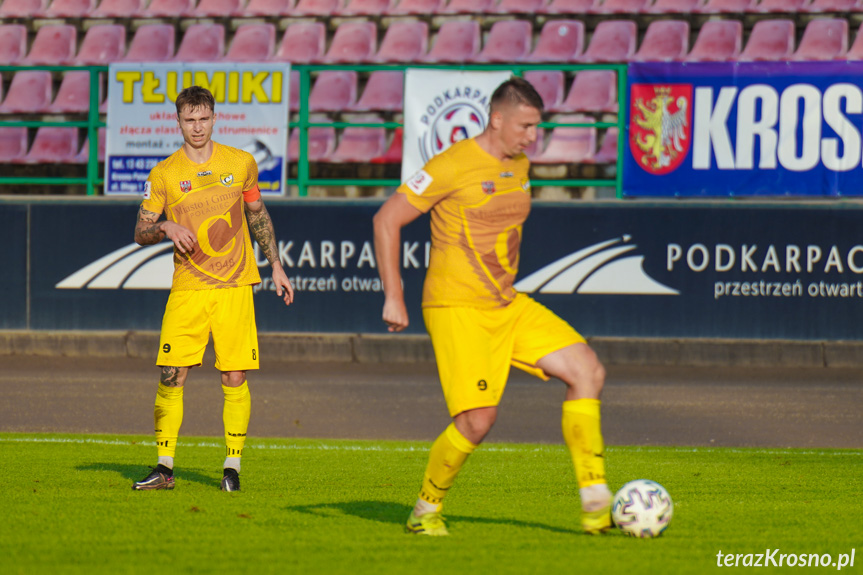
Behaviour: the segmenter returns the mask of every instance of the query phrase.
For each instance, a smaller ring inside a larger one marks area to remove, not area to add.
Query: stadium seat
[[[545,109],[550,109],[561,104],[563,100],[564,86],[564,75],[562,71],[557,70],[541,71],[535,70],[525,72],[524,77],[537,91],[542,98]]]
[[[198,62],[202,61],[213,62],[221,60],[225,50],[225,30],[222,25],[214,24],[193,24],[186,30],[176,54],[174,60],[180,62]]]
[[[377,62],[401,62],[406,63],[420,61],[426,54],[428,50],[428,26],[425,22],[413,20],[395,20],[389,24],[377,54],[373,59]]]
[[[199,0],[199,2],[193,11],[192,17],[219,17],[242,16],[244,12],[243,10],[245,2],[244,0]]]
[[[548,143],[543,151],[531,160],[536,164],[566,164],[590,161],[595,153],[596,145],[596,127],[557,127],[552,129]],[[580,115],[567,115],[558,117],[556,121],[560,123],[594,123],[594,119],[588,116]]]
[[[383,155],[386,150],[386,130],[382,128],[358,127],[350,127],[344,129],[334,152],[322,161],[334,163],[369,163],[373,158]],[[382,121],[377,117],[371,116],[369,117],[358,117],[354,120],[359,123],[369,123]]]
[[[49,71],[38,70],[36,71],[18,71],[13,77],[3,102],[0,106],[0,114],[46,113],[52,101],[52,77]]]
[[[344,0],[299,0],[293,11],[293,15],[302,16],[329,16],[332,14],[337,13],[344,3]]]
[[[357,63],[370,61],[374,56],[377,45],[377,29],[374,22],[364,20],[362,21],[351,21],[340,24],[336,30],[329,48],[324,58],[325,63]]]
[[[499,14],[534,14],[544,7],[548,0],[502,0],[493,8],[492,12]]]
[[[682,61],[689,52],[689,22],[682,20],[657,20],[649,24],[639,49],[633,58],[634,61],[661,61],[665,62],[672,61]]]
[[[827,18],[817,18],[809,22],[805,29],[799,45],[793,56],[793,60],[840,60],[845,59],[848,49],[848,21],[844,18],[831,19]]]
[[[592,159],[594,163],[601,164],[611,164],[616,163],[618,155],[618,128],[608,128],[602,140],[598,151]]]
[[[705,0],[657,0],[644,12],[656,14],[689,14],[694,12],[703,4]]]
[[[91,27],[86,33],[76,58],[76,63],[82,65],[105,65],[122,60],[125,52],[126,42],[126,27],[121,25],[97,25]]]
[[[604,20],[596,26],[589,44],[581,59],[586,62],[628,62],[635,54],[637,30],[636,22],[628,20]]]
[[[794,51],[795,33],[795,21],[788,19],[777,19],[773,20],[761,20],[755,24],[743,51],[738,59],[742,61],[777,61],[790,59]]]
[[[705,23],[701,28],[692,49],[686,59],[688,61],[701,61],[705,62],[712,61],[733,61],[738,59],[742,49],[743,27],[741,21],[726,19],[720,20],[711,20]]]
[[[754,9],[759,0],[708,0],[704,5],[697,9],[698,13],[716,14],[723,13],[742,13]]]
[[[445,0],[401,0],[396,4],[390,6],[386,13],[388,15],[421,15],[425,16],[438,14],[442,11],[445,4]]]
[[[14,163],[19,162],[23,159],[27,152],[28,136],[26,127],[0,127],[0,163]]]
[[[802,7],[800,11],[812,13],[837,12],[847,12],[860,8],[861,4],[860,0],[812,0],[812,2]]]
[[[472,60],[479,52],[480,46],[480,24],[475,20],[451,20],[443,23],[435,37],[430,51],[423,60],[429,62],[464,62]]]
[[[38,14],[44,13],[48,6],[50,0],[5,0],[0,7],[0,18],[28,18]]]
[[[350,108],[357,100],[357,73],[353,71],[333,71],[322,71],[315,80],[309,96],[309,109],[313,112],[340,112]]]
[[[147,24],[138,28],[131,42],[127,53],[124,59],[125,62],[163,62],[171,60],[174,54],[175,46],[175,31],[173,26],[169,24]]]
[[[576,20],[552,20],[545,23],[540,33],[534,50],[525,60],[535,62],[564,62],[577,61],[583,53],[584,45],[584,23]]]
[[[545,132],[543,128],[536,127],[536,138],[533,143],[528,146],[524,151],[525,155],[532,161],[536,157],[540,155],[543,149],[544,145]]]
[[[755,7],[750,10],[751,12],[770,13],[793,13],[801,11],[807,6],[810,0],[761,0]]]
[[[96,18],[130,18],[139,16],[145,13],[146,0],[102,0],[98,7],[90,13],[89,17]]]
[[[97,160],[100,162],[104,162],[105,156],[106,128],[98,128],[97,147]],[[73,163],[84,164],[88,162],[89,156],[89,138],[85,137],[84,141],[78,153],[72,161]]]
[[[590,10],[591,13],[600,14],[629,14],[633,15],[647,11],[653,0],[606,0],[600,4],[593,6]]]
[[[338,12],[338,16],[372,16],[384,14],[395,4],[395,0],[347,0],[347,5]]]
[[[285,16],[293,13],[293,8],[294,0],[250,0],[243,11],[243,15],[247,17],[260,16]]]
[[[599,0],[551,0],[550,3],[542,7],[537,13],[542,14],[563,14],[571,16],[588,13],[599,4]]]
[[[281,43],[274,57],[275,60],[301,64],[306,64],[320,61],[324,55],[326,39],[326,25],[321,22],[298,22],[289,26],[284,33]]]
[[[27,31],[25,25],[15,24],[0,25],[0,64],[5,65],[16,65],[23,61],[26,55],[27,47]]]
[[[403,128],[395,128],[392,139],[386,151],[383,155],[375,157],[370,160],[370,163],[375,164],[399,164],[402,162],[403,150]]]
[[[560,105],[548,108],[550,112],[591,112],[595,113],[608,112],[618,112],[617,89],[617,80],[616,73],[612,70],[582,70],[577,73],[565,99]]]
[[[329,127],[310,127],[308,131],[307,154],[306,159],[310,162],[319,162],[324,160],[331,156],[335,150],[336,142],[336,132],[335,128]],[[299,159],[299,128],[295,128],[291,133],[288,146],[288,157],[289,161],[295,161]],[[325,117],[309,117],[312,122],[329,122],[330,120]]]
[[[245,24],[239,26],[234,36],[229,49],[225,57],[225,61],[236,62],[259,62],[269,60],[273,55],[275,50],[276,34],[275,24],[267,23]]]
[[[853,61],[863,60],[863,25],[862,23],[856,34],[855,39],[845,56],[845,59]]]
[[[48,8],[37,16],[51,18],[80,18],[90,15],[88,14],[96,8],[96,0],[53,0]]]
[[[484,14],[493,12],[496,4],[496,0],[449,0],[448,4],[444,7],[441,13],[446,14]]]
[[[56,127],[43,126],[38,129],[29,151],[25,157],[20,160],[21,163],[35,164],[60,163],[73,163],[78,152],[78,128]]]
[[[530,52],[532,39],[532,23],[524,20],[503,20],[493,24],[489,33],[482,51],[474,58],[474,62],[518,62],[524,60]]]
[[[73,65],[75,56],[77,36],[76,27],[71,25],[47,25],[41,27],[38,31],[28,54],[23,63],[27,65]]]
[[[195,0],[152,0],[143,16],[161,18],[172,17],[177,18],[190,17],[194,14]]]
[[[371,73],[359,101],[351,107],[352,111],[361,111],[401,112],[403,108],[404,82],[404,75],[402,71],[380,70]]]
[[[300,91],[299,87],[300,79],[300,74],[298,70],[291,70],[289,84],[289,111],[294,112],[299,110],[299,95]]]
[[[49,113],[83,113],[89,110],[90,104],[90,73],[86,71],[70,71],[65,74],[55,97],[48,110]]]

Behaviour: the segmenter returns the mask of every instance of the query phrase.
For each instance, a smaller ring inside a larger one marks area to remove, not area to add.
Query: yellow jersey
[[[254,158],[247,152],[215,142],[210,159],[200,165],[192,162],[181,148],[153,168],[145,185],[143,209],[160,214],[166,212],[166,218],[195,232],[198,242],[192,254],[182,254],[175,248],[172,290],[198,290],[259,284],[260,278],[245,217],[244,192],[257,189],[258,170]]]
[[[522,226],[530,211],[529,161],[524,154],[502,161],[489,154],[471,138],[457,143],[433,158],[418,172],[399,187],[396,192],[404,194],[409,203],[423,212],[431,211],[431,253],[423,290],[423,307],[448,306],[462,306],[485,308],[505,306],[515,298],[516,294],[513,284],[518,271]]]

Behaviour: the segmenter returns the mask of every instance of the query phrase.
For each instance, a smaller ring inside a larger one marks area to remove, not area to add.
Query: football
[[[670,495],[662,485],[653,481],[644,479],[638,479],[627,483],[614,495],[612,510],[612,518],[615,525],[624,533],[630,536],[642,538],[652,538],[661,535],[667,527],[672,516],[673,510],[673,504]]]

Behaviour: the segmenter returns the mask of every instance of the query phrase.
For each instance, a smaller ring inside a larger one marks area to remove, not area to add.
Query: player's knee
[[[168,387],[178,387],[183,386],[189,369],[188,367],[183,367],[163,366],[161,369],[160,383]]]
[[[497,412],[496,408],[481,408],[463,412],[456,417],[456,426],[465,438],[476,444],[480,443],[485,436],[489,433],[496,420]]]
[[[563,379],[569,385],[578,389],[580,395],[599,397],[604,385],[606,374],[604,367],[593,350],[587,346],[582,346],[570,359],[567,363],[566,375]]]
[[[246,371],[230,371],[228,372],[222,372],[222,384],[228,387],[238,387],[243,384],[246,380]]]

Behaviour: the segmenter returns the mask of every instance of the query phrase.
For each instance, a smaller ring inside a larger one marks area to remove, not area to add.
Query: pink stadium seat
[[[754,12],[769,13],[794,13],[799,11],[803,11],[806,6],[810,3],[810,0],[761,0],[756,7],[750,11]]]
[[[848,50],[848,21],[844,18],[831,19],[827,18],[819,18],[810,21],[807,25],[798,47],[793,57],[794,60],[844,60]]]
[[[428,26],[425,22],[413,20],[395,20],[389,24],[379,50],[374,59],[377,62],[402,62],[406,63],[420,61],[426,54],[428,50]]]
[[[860,0],[812,0],[811,3],[803,7],[801,11],[813,13],[834,12],[847,12],[859,8],[861,4]]]
[[[551,70],[549,71],[526,71],[523,76],[535,88],[542,98],[545,109],[550,109],[561,104],[563,100],[564,86],[564,76],[563,71]]]
[[[77,35],[75,26],[69,25],[46,25],[39,29],[24,63],[30,65],[70,65],[74,63]]]
[[[130,18],[139,16],[144,14],[146,4],[145,0],[102,0],[98,7],[90,13],[90,17],[97,18]]]
[[[594,163],[601,164],[611,164],[616,163],[618,155],[618,128],[609,128],[603,138],[598,151],[592,159]]]
[[[51,103],[52,95],[52,82],[51,71],[20,71],[15,74],[8,89],[3,103],[0,107],[0,114],[13,114],[42,113],[46,112]]]
[[[854,61],[863,60],[863,25],[861,25],[856,34],[855,40],[849,49],[845,57],[848,60]]]
[[[302,64],[306,64],[320,61],[324,55],[326,36],[326,25],[321,22],[299,22],[291,25],[286,29],[281,43],[274,58],[276,60]]]
[[[0,25],[0,65],[17,65],[23,60],[26,54],[27,46],[27,31],[25,25],[13,24]]]
[[[518,62],[524,60],[530,52],[532,39],[532,23],[524,20],[504,20],[493,24],[482,50],[473,60],[477,62]]]
[[[21,161],[26,156],[28,140],[27,127],[0,127],[0,163],[16,163]]]
[[[445,14],[480,14],[491,13],[494,9],[497,0],[450,0],[441,12]]]
[[[238,62],[252,62],[265,61],[271,58],[275,52],[276,32],[275,24],[267,23],[249,24],[240,25],[235,34],[228,52],[225,57],[225,61]]]
[[[547,0],[501,0],[493,10],[494,13],[503,14],[532,14],[536,13],[540,10],[547,4]]]
[[[324,160],[331,156],[335,150],[336,144],[336,132],[335,128],[329,127],[312,127],[308,129],[307,160],[310,162],[319,162]],[[299,128],[295,128],[291,133],[289,140],[288,155],[289,161],[295,161],[299,159]],[[311,117],[310,120],[314,122],[329,122],[330,120],[325,117]]]
[[[90,74],[86,71],[70,71],[65,74],[53,102],[48,110],[51,113],[82,113],[88,111],[90,106]]]
[[[193,17],[215,17],[238,16],[243,15],[243,11],[245,0],[200,0],[193,12]]]
[[[173,17],[178,18],[185,17],[189,17],[193,15],[195,6],[195,0],[152,0],[144,15],[150,17]]]
[[[599,4],[599,0],[552,0],[537,12],[543,14],[563,14],[571,16],[588,13],[593,8]]]
[[[686,59],[688,61],[733,61],[738,59],[742,50],[743,27],[741,21],[725,19],[721,20],[711,20],[705,23],[700,30],[694,45]]]
[[[96,0],[53,0],[49,7],[40,16],[55,18],[80,18],[86,16],[96,8]]]
[[[584,46],[584,23],[576,20],[549,20],[543,27],[539,35],[535,49],[526,59],[533,62],[564,62],[577,61],[583,52]]]
[[[371,159],[369,163],[376,164],[399,164],[402,162],[403,150],[403,128],[395,128],[392,139],[385,153],[382,155]]]
[[[359,101],[351,107],[352,110],[361,111],[401,112],[403,108],[404,80],[404,75],[402,71],[379,70],[371,73]]]
[[[616,73],[612,70],[582,70],[577,73],[565,100],[558,106],[548,109],[552,112],[618,112],[617,89],[617,80]]]
[[[649,24],[641,45],[638,51],[634,57],[634,61],[680,61],[685,58],[689,50],[689,23],[684,20],[657,20]]]
[[[293,15],[304,16],[328,16],[332,14],[337,13],[344,4],[344,0],[299,0],[293,11]]]
[[[740,61],[770,61],[789,60],[794,52],[795,34],[795,24],[793,20],[780,19],[776,20],[761,20],[755,24],[744,49],[739,58]]]
[[[355,103],[357,96],[357,73],[353,71],[322,71],[314,82],[309,97],[309,110],[316,112],[340,112],[349,108]]]
[[[291,14],[293,11],[294,0],[249,0],[243,12],[244,16],[283,16]]]
[[[596,27],[587,49],[581,59],[586,62],[628,62],[635,53],[637,31],[636,22],[627,20],[603,20]]]
[[[377,44],[377,29],[374,22],[365,20],[361,21],[351,21],[340,24],[336,30],[329,49],[323,60],[328,63],[355,63],[371,61],[375,53]]]
[[[544,146],[545,130],[538,127],[536,130],[536,138],[533,143],[528,146],[524,151],[525,155],[532,161],[536,157],[540,155]]]
[[[34,15],[44,13],[48,6],[50,0],[5,0],[0,7],[0,18],[18,18],[33,17]]]
[[[76,62],[82,65],[105,65],[122,60],[125,52],[126,38],[126,27],[121,25],[97,25],[90,28],[86,34],[77,55]]]
[[[400,0],[397,4],[391,5],[387,12],[387,15],[434,15],[440,13],[443,9],[446,0]]]
[[[25,163],[37,164],[42,163],[70,163],[74,161],[78,151],[78,128],[54,127],[40,127],[37,131],[35,137],[28,153],[20,162]]]
[[[125,62],[164,62],[172,59],[175,49],[175,31],[173,26],[169,24],[149,24],[139,27],[131,42],[127,53],[124,59]]]
[[[595,6],[591,10],[592,13],[603,14],[636,14],[646,12],[653,0],[606,0],[600,4]]]
[[[186,30],[176,54],[174,60],[180,62],[193,62],[208,61],[213,62],[221,60],[224,54],[225,46],[225,30],[222,25],[214,24],[193,24]]]
[[[432,48],[423,60],[429,62],[464,62],[472,60],[479,52],[480,46],[480,26],[477,20],[464,21],[460,20],[451,20],[443,23],[435,37]]]
[[[672,13],[675,14],[688,14],[694,12],[703,4],[705,0],[656,0],[646,11],[647,13],[664,14]]]
[[[289,111],[294,112],[299,110],[299,97],[300,91],[299,87],[300,79],[300,73],[296,70],[292,70],[290,74],[289,87]]]
[[[347,5],[339,11],[339,16],[371,16],[385,14],[395,4],[395,0],[347,0]]]
[[[99,162],[103,162],[105,158],[105,152],[106,130],[105,128],[98,128],[97,147],[97,159]],[[84,164],[88,162],[89,156],[89,138],[86,137],[78,153],[72,161],[73,163]]]
[[[533,163],[540,164],[566,164],[590,161],[595,153],[596,145],[596,127],[556,127],[552,131],[547,145],[541,154],[533,158]],[[558,116],[557,123],[594,123],[593,118],[581,115]]]
[[[325,161],[335,163],[368,163],[371,159],[383,155],[386,149],[386,132],[384,128],[354,127],[345,128],[339,141],[336,149]],[[363,118],[359,117],[355,121],[364,123],[381,122],[380,118],[374,117]]]
[[[759,0],[707,0],[707,2],[696,11],[700,13],[741,13],[749,10],[753,10],[757,4]]]

